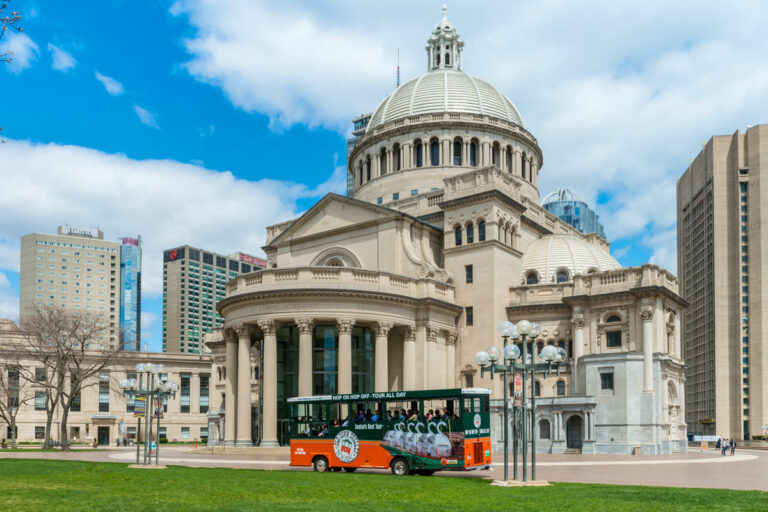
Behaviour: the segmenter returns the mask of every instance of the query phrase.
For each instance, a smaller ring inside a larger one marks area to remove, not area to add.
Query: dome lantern
[[[436,26],[427,42],[426,50],[428,59],[428,71],[450,69],[461,70],[461,54],[464,44],[458,34],[457,30],[447,18],[447,7],[443,4],[443,15],[441,20]]]

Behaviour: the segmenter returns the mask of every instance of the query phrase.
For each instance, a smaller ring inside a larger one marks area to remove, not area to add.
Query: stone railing
[[[544,284],[523,286],[510,288],[510,306],[521,306],[552,303],[554,299],[558,301],[565,297],[569,297],[573,295],[573,285],[569,283],[562,283],[564,284],[550,285]]]
[[[636,288],[657,286],[665,288],[674,293],[678,294],[678,279],[669,272],[653,264],[645,264],[639,267],[631,267],[592,274],[574,276],[574,295],[606,293],[616,291],[622,291]]]
[[[433,298],[454,303],[455,291],[453,286],[439,282],[433,279],[409,277],[380,271],[341,267],[297,267],[285,269],[268,269],[253,273],[242,275],[230,281],[227,286],[227,296],[231,297],[247,293],[256,292],[301,289],[333,289],[354,291],[375,292],[398,295],[403,295],[414,298]]]

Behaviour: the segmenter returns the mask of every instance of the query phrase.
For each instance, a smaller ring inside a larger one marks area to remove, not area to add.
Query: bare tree
[[[46,429],[44,446],[51,446],[51,428],[56,408],[61,407],[59,439],[63,450],[69,450],[69,442],[67,430],[67,420],[73,404],[80,400],[81,393],[84,389],[99,385],[101,372],[118,363],[119,348],[106,345],[100,340],[106,338],[107,328],[98,314],[65,309],[57,306],[38,306],[25,328],[30,332],[31,336],[25,347],[21,348],[25,358],[45,367],[45,379],[37,379],[36,384],[44,386],[46,393]],[[34,369],[27,367],[22,369],[23,377],[29,380],[35,379]]]
[[[23,32],[23,28],[17,25],[22,18],[18,11],[13,11],[8,14],[8,1],[2,1],[0,4],[0,41],[8,30],[14,30],[18,32]],[[0,53],[0,62],[11,62],[13,59],[13,51],[7,50]]]
[[[21,364],[17,359],[18,354],[4,347],[0,352],[0,358],[3,362],[0,366],[0,419],[8,426],[9,434],[9,440],[13,449],[17,449],[17,424],[16,420],[19,410],[34,398],[34,393],[30,389],[29,382],[21,376]],[[0,435],[4,440],[6,436]]]

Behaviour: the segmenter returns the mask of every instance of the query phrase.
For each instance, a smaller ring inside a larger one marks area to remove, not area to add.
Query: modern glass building
[[[598,222],[598,215],[588,205],[585,201],[569,189],[565,188],[561,188],[545,196],[543,203],[544,208],[581,232],[586,234],[591,233],[597,233],[602,239],[606,239],[603,225]]]
[[[120,239],[121,245],[120,268],[120,319],[121,345],[123,350],[136,351],[141,349],[141,267],[142,263],[141,248],[141,236],[134,238],[125,237]]]
[[[372,113],[364,114],[357,117],[352,120],[353,126],[352,137],[347,139],[347,157],[354,148],[357,141],[366,131],[368,123],[371,119]],[[347,196],[352,198],[354,190],[353,176],[351,172],[347,172]]]

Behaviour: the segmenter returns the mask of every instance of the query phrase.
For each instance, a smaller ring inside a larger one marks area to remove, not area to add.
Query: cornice
[[[519,250],[506,245],[495,239],[488,239],[481,242],[465,243],[460,246],[457,246],[443,249],[443,254],[449,254],[463,252],[470,250],[477,247],[482,247],[490,245],[494,245],[503,250],[514,255],[522,257],[523,253]]]
[[[481,202],[490,199],[497,199],[521,213],[521,214],[527,210],[527,207],[513,198],[497,189],[492,189],[481,192],[441,202],[439,205],[445,212],[446,208],[456,207]]]

